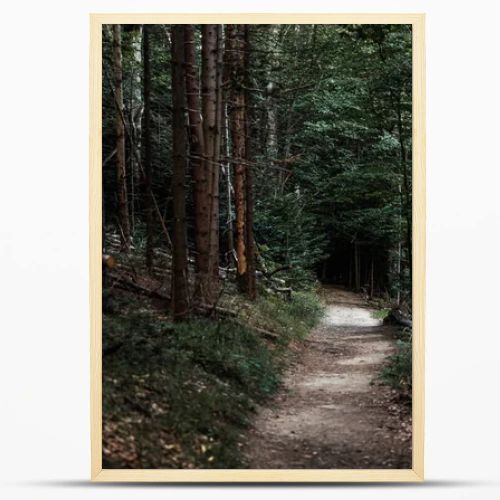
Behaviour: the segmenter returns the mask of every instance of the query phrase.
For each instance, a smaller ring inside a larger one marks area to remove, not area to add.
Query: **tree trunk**
[[[349,258],[349,262],[348,281],[348,288],[351,289],[352,289],[353,285],[353,275],[352,254]]]
[[[397,281],[396,302],[399,307],[401,300],[401,290],[402,280],[401,271],[402,251],[402,247],[401,243],[402,239],[402,208],[403,204],[402,195],[401,183],[399,183],[398,188],[400,200],[400,209],[398,217],[398,235],[397,258],[396,267]]]
[[[143,85],[141,81],[141,68],[143,68],[142,51],[143,28],[141,24],[132,33],[131,47],[133,58],[133,62],[131,84],[130,109],[131,141],[131,148],[135,148],[135,152],[132,152],[130,156],[130,178],[131,194],[130,198],[131,202],[131,234],[134,235],[135,227],[135,213],[137,202],[136,197],[137,181],[140,176],[141,150],[142,137],[141,134],[142,116],[144,107],[143,100]]]
[[[173,169],[172,184],[174,227],[173,240],[172,304],[174,320],[181,320],[186,318],[189,312],[188,289],[188,266],[187,251],[185,183],[186,159],[187,144],[186,137],[185,103],[184,46],[184,25],[172,25],[172,42],[171,46],[172,60],[172,102],[173,118],[172,122],[173,144]]]
[[[370,277],[370,298],[373,298],[374,292],[374,261],[372,256],[371,260]]]
[[[231,90],[231,111],[230,115],[232,142],[232,156],[234,164],[234,186],[236,221],[235,242],[237,262],[237,277],[240,289],[245,290],[245,275],[247,271],[246,244],[246,199],[245,176],[246,151],[245,128],[245,98],[243,86],[244,71],[243,40],[241,36],[241,25],[228,25],[229,57],[230,72],[229,77],[232,85]]]
[[[250,139],[252,135],[251,130],[250,111],[250,93],[246,91],[245,99],[246,98],[244,111],[245,113],[245,135],[246,141],[245,146],[247,163],[246,164],[246,253],[247,259],[246,286],[247,294],[251,300],[255,300],[257,296],[256,279],[256,263],[254,233],[253,228],[254,223],[253,200],[253,175],[250,157],[251,148]],[[249,89],[250,85],[248,79],[250,44],[250,34],[248,25],[244,25],[244,67],[246,82],[245,88]]]
[[[152,188],[152,163],[151,140],[151,79],[150,56],[150,30],[149,25],[144,25],[143,34],[143,100],[144,104],[143,123],[143,153],[142,158],[144,165],[144,189],[145,187],[144,199],[146,230],[146,264],[149,271],[151,272],[153,265],[153,211]]]
[[[266,89],[267,96],[266,99],[267,135],[266,142],[266,150],[267,156],[270,162],[277,159],[278,151],[277,126],[277,116],[275,100],[273,96],[274,88],[274,83],[269,82]]]
[[[354,281],[355,291],[359,291],[361,287],[360,272],[360,264],[359,251],[358,244],[355,240],[354,245]]]
[[[208,180],[207,185],[207,193],[209,204],[208,224],[209,228],[209,245],[207,293],[207,302],[212,303],[218,292],[219,266],[219,234],[218,229],[219,195],[220,128],[221,120],[220,108],[221,104],[220,67],[220,49],[219,45],[220,25],[208,24],[202,26],[202,102],[206,168]]]
[[[269,28],[268,50],[269,54],[267,77],[268,82],[266,86],[265,100],[266,116],[266,154],[270,162],[277,159],[278,153],[278,130],[277,105],[275,97],[276,91],[276,85],[273,81],[273,74],[278,62],[274,52],[277,49],[276,44],[278,40],[279,26],[272,24]]]
[[[228,267],[232,267],[236,263],[235,254],[234,239],[233,216],[233,204],[232,195],[234,191],[231,180],[231,169],[230,154],[231,150],[230,139],[230,131],[229,102],[232,95],[230,86],[225,86],[222,110],[222,117],[223,123],[222,127],[223,133],[223,149],[225,161],[224,166],[224,170],[226,177],[226,186],[227,218],[226,222],[227,238],[227,263]],[[221,77],[223,82],[230,82],[229,76],[231,73],[231,55],[225,50],[223,60],[222,73]],[[224,28],[223,36],[225,49],[229,49],[231,43],[226,26]]]
[[[234,237],[233,222],[233,213],[232,206],[233,202],[232,197],[233,187],[231,181],[231,166],[229,160],[225,163],[226,184],[227,218],[227,252],[228,256],[227,261],[227,265],[231,268],[235,261]],[[229,133],[229,121],[227,107],[227,103],[224,103],[224,128],[225,132],[224,141],[224,153],[226,158],[229,159],[230,152]]]
[[[208,178],[205,157],[206,151],[205,147],[199,93],[199,88],[197,76],[195,38],[194,25],[185,25],[184,32],[185,63],[186,73],[186,91],[190,133],[190,156],[194,182],[195,241],[196,257],[196,268],[195,299],[203,303],[209,299],[209,289],[211,277],[209,271],[209,219],[210,205],[208,197]]]
[[[224,56],[224,25],[217,25],[217,102],[216,129],[213,177],[212,186],[214,203],[212,207],[211,246],[211,254],[213,274],[219,279],[219,261],[220,257],[219,242],[219,223],[220,201],[220,183],[221,161],[222,129],[225,118],[223,117],[224,111],[223,78],[224,66],[223,62]]]
[[[410,283],[412,283],[412,212],[411,189],[409,176],[407,170],[407,155],[404,140],[402,116],[401,103],[401,96],[399,96],[397,102],[398,128],[398,132],[400,147],[400,158],[403,177],[404,198],[405,202],[406,232],[406,242],[408,255],[409,265]]]
[[[125,129],[123,119],[124,115],[122,73],[121,27],[118,23],[113,26],[113,63],[116,113],[115,118],[116,144],[116,164],[117,168],[116,177],[117,184],[118,218],[118,223],[121,240],[121,247],[122,251],[128,252],[130,247],[130,231],[129,212],[127,192],[127,185],[125,149]]]

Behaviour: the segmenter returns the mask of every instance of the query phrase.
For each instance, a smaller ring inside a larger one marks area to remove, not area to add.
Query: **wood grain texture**
[[[90,15],[90,144],[89,199],[90,289],[91,431],[91,480],[106,482],[294,482],[298,483],[349,482],[416,482],[424,480],[424,380],[425,278],[426,239],[425,234],[426,202],[425,195],[425,14],[399,13],[285,14],[140,14],[100,13]],[[102,24],[127,24],[241,23],[250,24],[412,24],[413,30],[413,204],[413,447],[413,468],[408,470],[388,469],[349,470],[345,469],[327,470],[290,469],[270,470],[221,470],[186,470],[146,469],[140,470],[102,469],[102,278],[101,274],[102,246],[102,112]]]
[[[426,234],[426,220],[425,141],[425,19],[423,15],[413,23],[413,114],[413,136],[412,181],[413,185],[412,202],[413,270],[412,296],[413,304],[413,342],[412,346],[413,364],[412,382],[413,410],[413,470],[422,480],[424,475],[424,409],[425,395],[424,391],[425,347],[424,341],[425,321],[425,294]]]
[[[414,13],[339,13],[335,14],[325,13],[306,14],[278,13],[242,13],[220,14],[193,13],[177,14],[152,13],[96,13],[91,15],[91,20],[103,24],[179,24],[192,23],[197,24],[220,23],[263,24],[414,24],[423,23],[424,14]]]
[[[95,479],[102,469],[102,263],[102,175],[102,65],[102,24],[92,17],[90,27],[91,44],[90,45],[90,138],[89,204],[90,232],[89,236],[90,284],[90,316],[91,402],[91,477]]]
[[[333,482],[417,482],[422,480],[413,470],[389,469],[354,470],[350,469],[325,470],[313,469],[217,469],[210,470],[206,469],[189,470],[143,469],[129,470],[125,469],[105,469],[91,479],[102,482],[178,482],[182,483],[193,482],[209,483],[218,482],[244,483],[253,482],[263,483],[268,482],[320,483]]]

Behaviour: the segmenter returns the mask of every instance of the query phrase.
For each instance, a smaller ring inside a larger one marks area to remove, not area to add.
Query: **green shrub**
[[[408,338],[397,340],[397,350],[395,354],[389,357],[389,363],[383,370],[381,376],[383,382],[400,391],[406,393],[411,394],[412,386],[412,347],[411,334]]]
[[[290,302],[288,302],[290,315],[294,318],[303,321],[310,329],[320,320],[323,315],[323,306],[320,301],[318,295],[313,291],[299,291],[292,294]]]
[[[260,319],[262,326],[279,334],[280,339],[286,343],[293,338],[301,339],[305,337],[312,327],[319,321],[323,314],[323,307],[316,292],[311,290],[311,291],[292,292],[290,299],[287,300],[273,294],[266,295],[259,298],[255,306],[255,310],[250,313],[251,315],[250,319]]]
[[[106,312],[103,317],[103,400],[104,463],[106,468],[206,468],[233,468],[242,466],[239,450],[240,437],[256,404],[273,394],[278,389],[287,342],[293,338],[303,337],[320,316],[321,308],[318,298],[310,292],[293,293],[290,302],[275,296],[261,297],[255,304],[247,304],[248,324],[255,324],[258,318],[266,329],[272,329],[278,336],[278,342],[272,344],[249,326],[242,324],[246,318],[193,319],[181,324],[172,323],[169,318],[142,300],[142,309],[119,307],[120,313]],[[115,298],[122,305],[124,298]]]
[[[372,312],[372,316],[376,319],[379,319],[383,320],[389,315],[390,309],[388,308],[383,308]]]

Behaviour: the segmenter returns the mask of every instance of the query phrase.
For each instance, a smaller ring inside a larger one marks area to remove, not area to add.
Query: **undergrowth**
[[[186,323],[174,324],[165,312],[143,297],[138,300],[130,292],[113,292],[111,297],[105,295],[105,302],[114,301],[110,312],[105,312],[103,319],[103,464],[105,468],[234,468],[244,466],[240,452],[242,434],[257,403],[274,393],[278,387],[287,345],[291,340],[303,338],[321,317],[321,307],[316,295],[311,292],[293,293],[289,301],[271,295],[259,298],[255,304],[247,304],[238,321],[228,318],[195,318]],[[277,342],[270,342],[241,322],[246,318],[256,326],[261,324],[278,334]],[[142,308],[134,308],[133,303],[140,303]]]
[[[400,337],[397,341],[396,348],[396,353],[389,357],[389,362],[383,370],[381,374],[382,381],[393,388],[404,394],[411,395],[412,391],[412,339],[410,330],[404,328]]]
[[[280,333],[278,341],[282,343],[286,343],[293,338],[301,339],[305,337],[310,330],[319,320],[323,313],[323,308],[316,293],[312,291],[300,291],[298,292],[293,292],[289,300],[285,300],[278,296],[271,294],[261,296],[249,312],[248,317],[249,322]]]
[[[379,309],[372,312],[372,316],[376,319],[380,319],[383,320],[389,315],[390,309],[388,308],[381,308],[383,309]]]

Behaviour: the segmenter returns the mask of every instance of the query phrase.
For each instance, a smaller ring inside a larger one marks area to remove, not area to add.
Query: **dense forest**
[[[344,287],[388,309],[393,307],[411,317],[412,209],[412,106],[411,25],[213,25],[110,25],[103,28],[102,172],[103,192],[103,323],[104,467],[239,467],[243,463],[239,451],[241,434],[255,405],[276,391],[290,342],[304,338],[321,317],[320,284]]]

